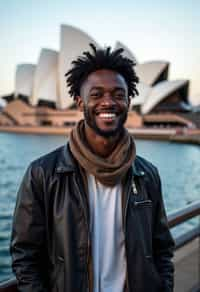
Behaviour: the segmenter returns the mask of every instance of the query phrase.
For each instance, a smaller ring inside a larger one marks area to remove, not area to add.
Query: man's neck
[[[101,157],[106,157],[110,155],[118,142],[120,137],[120,133],[114,136],[113,136],[106,138],[96,134],[86,123],[85,126],[85,134],[87,142],[92,152]]]

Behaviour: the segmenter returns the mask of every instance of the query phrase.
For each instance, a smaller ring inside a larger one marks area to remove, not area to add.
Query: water
[[[16,197],[16,193],[23,175],[28,164],[39,156],[52,150],[66,142],[66,137],[60,136],[52,136],[24,135],[0,133],[0,281],[10,278],[11,274],[11,261],[9,253],[9,246],[12,218]],[[163,194],[166,206],[167,212],[173,211],[186,205],[200,198],[200,150],[199,146],[191,145],[186,145],[166,142],[137,140],[136,142],[138,154],[146,158],[156,165],[159,169],[163,186]],[[178,232],[182,232],[196,223],[194,219],[189,222],[179,227]]]

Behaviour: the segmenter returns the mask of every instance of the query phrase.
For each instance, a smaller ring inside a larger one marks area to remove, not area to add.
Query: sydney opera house
[[[89,43],[94,43],[97,47],[101,47],[94,39],[84,32],[71,26],[66,25],[62,25],[60,35],[60,48],[59,52],[47,48],[42,49],[37,64],[19,64],[16,69],[15,84],[15,89],[13,94],[9,96],[0,97],[0,126],[6,126],[41,127],[39,126],[69,127],[73,126],[83,115],[76,108],[73,99],[69,96],[64,75],[70,68],[72,60],[89,48]],[[200,129],[200,112],[196,111],[191,105],[189,101],[189,80],[168,80],[168,73],[170,65],[168,61],[152,61],[141,63],[136,59],[133,53],[120,42],[116,42],[115,48],[124,48],[124,55],[136,61],[136,72],[140,81],[138,85],[139,95],[131,100],[132,102],[127,123],[127,127],[132,128],[177,128]]]

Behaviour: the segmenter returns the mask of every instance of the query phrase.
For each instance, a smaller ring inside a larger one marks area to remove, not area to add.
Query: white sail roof
[[[32,64],[18,64],[16,70],[15,85],[15,89],[14,94],[16,98],[19,94],[24,95],[30,98],[32,93],[33,87],[33,82],[36,66]]]
[[[142,64],[137,64],[135,68],[136,73],[140,80],[142,82],[150,86],[154,84],[154,83],[165,70],[167,70],[169,63],[165,61],[149,61],[151,62],[140,63]]]
[[[173,81],[164,81],[160,82],[152,88],[152,90],[150,94],[142,106],[141,110],[142,112],[142,114],[146,114],[150,112],[155,106],[167,97],[183,87],[188,84],[188,80],[175,80]]]
[[[139,95],[137,95],[133,98],[131,100],[131,108],[132,106],[134,110],[134,106],[143,105],[145,101],[150,94],[152,90],[152,87],[149,86],[141,82],[140,81],[137,85],[137,89],[139,93]]]
[[[37,105],[39,100],[45,100],[49,101],[54,102],[56,103],[58,99],[58,92],[57,88],[58,86],[57,82],[58,78],[58,52],[48,49],[42,49],[40,55],[37,67],[35,73],[33,92],[31,102],[33,105]]]
[[[123,55],[128,58],[132,60],[137,64],[138,62],[136,57],[135,56],[128,47],[125,46],[122,42],[118,41],[117,41],[115,45],[115,49],[118,49],[123,48],[124,50]]]
[[[68,88],[66,86],[66,82],[65,73],[71,68],[71,64],[72,60],[76,59],[79,55],[81,55],[84,50],[90,50],[89,43],[93,43],[94,44],[99,48],[99,46],[94,39],[87,34],[81,30],[69,25],[62,25],[61,28],[60,50],[59,59],[59,107],[61,108],[65,108],[69,107],[74,103],[73,98],[70,97],[68,92]]]

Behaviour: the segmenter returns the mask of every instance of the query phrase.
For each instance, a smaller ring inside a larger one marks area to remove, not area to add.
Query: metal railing
[[[184,208],[171,213],[168,216],[168,220],[170,228],[175,227],[178,225],[183,223],[195,217],[200,215],[200,200],[190,204]],[[200,236],[200,220],[199,223],[197,227],[193,227],[191,230],[176,238],[175,237],[176,249],[177,249],[183,246],[191,241],[196,238]]]
[[[171,213],[168,216],[168,220],[170,228],[174,227],[180,224],[185,222],[190,219],[200,215],[200,200],[199,200],[187,206],[186,207]],[[198,237],[200,237],[200,223],[199,221],[199,226],[195,227],[191,230],[180,236],[176,238],[175,237],[176,249],[177,249],[185,245],[189,242]],[[0,283],[0,292],[17,292],[16,281],[16,279],[13,279]]]

